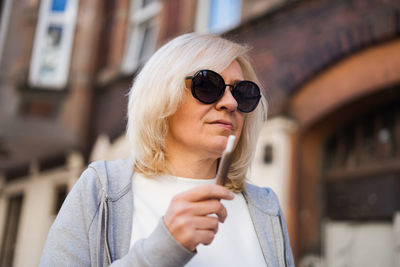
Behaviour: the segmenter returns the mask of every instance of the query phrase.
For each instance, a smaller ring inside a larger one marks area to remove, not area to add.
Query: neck
[[[217,169],[218,159],[212,158],[204,158],[200,157],[197,153],[183,153],[183,151],[169,150],[167,154],[167,159],[169,164],[174,172],[174,175],[182,177],[202,179],[211,179],[215,178]]]

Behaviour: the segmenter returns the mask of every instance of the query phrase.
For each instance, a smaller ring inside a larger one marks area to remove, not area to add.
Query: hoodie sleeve
[[[98,225],[98,219],[100,206],[103,195],[102,186],[97,173],[94,168],[87,168],[83,173],[68,195],[59,213],[49,231],[40,261],[39,266],[99,266],[98,261],[103,259],[100,265],[107,266],[109,262],[105,251],[98,251],[97,239],[99,234]],[[137,241],[131,249],[124,256],[110,264],[113,266],[133,266],[137,267],[154,266],[184,266],[195,254],[179,244],[166,228],[161,218],[158,226],[148,238]]]
[[[131,249],[128,254],[119,260],[115,261],[111,266],[135,266],[148,267],[152,266],[175,267],[184,266],[196,253],[188,250],[178,243],[174,237],[169,232],[165,226],[161,218],[158,225],[149,238],[138,240]]]

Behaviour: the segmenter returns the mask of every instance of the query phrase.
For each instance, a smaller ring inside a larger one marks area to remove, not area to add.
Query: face
[[[236,144],[241,134],[244,121],[244,114],[237,110],[237,103],[232,95],[229,87],[227,87],[223,96],[220,100],[212,104],[204,104],[200,102],[192,96],[190,89],[185,90],[184,98],[176,113],[169,118],[169,132],[167,136],[167,150],[173,147],[175,150],[193,152],[201,156],[218,159],[225,148],[227,140],[229,135],[236,135]],[[238,81],[244,80],[243,74],[240,66],[237,61],[233,61],[225,70],[220,73],[226,84],[233,84]]]

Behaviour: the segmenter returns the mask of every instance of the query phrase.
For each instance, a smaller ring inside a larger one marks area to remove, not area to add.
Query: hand
[[[199,244],[207,245],[211,243],[218,229],[219,222],[223,223],[227,216],[227,211],[220,201],[221,199],[232,200],[235,196],[229,190],[221,186],[212,184],[208,184],[191,189],[175,196],[171,201],[166,213],[163,218],[164,223],[169,231],[180,244],[191,251],[194,251]],[[214,213],[217,216],[207,216]]]

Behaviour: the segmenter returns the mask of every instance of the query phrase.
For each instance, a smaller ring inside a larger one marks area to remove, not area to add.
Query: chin
[[[225,149],[227,143],[228,137],[229,136],[218,136],[214,138],[213,142],[212,147],[213,145],[213,150],[214,150],[220,155],[222,154]]]

